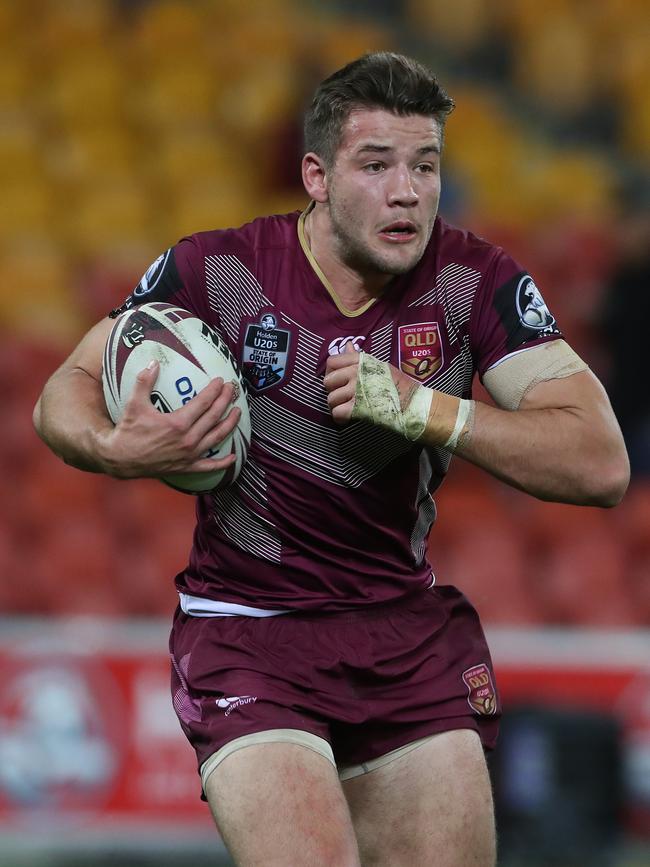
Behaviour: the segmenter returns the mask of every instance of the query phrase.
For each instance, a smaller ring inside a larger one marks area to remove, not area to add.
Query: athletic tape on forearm
[[[462,399],[459,402],[458,412],[454,428],[450,436],[442,447],[454,452],[458,445],[459,439],[466,426],[470,427],[474,409],[474,401],[470,400]]]
[[[364,352],[360,352],[355,397],[355,403],[352,413],[352,419],[366,421],[393,431],[412,441],[417,440],[425,430],[433,397],[433,391],[422,387],[416,388],[407,407],[402,411],[398,392],[391,375],[389,365]]]

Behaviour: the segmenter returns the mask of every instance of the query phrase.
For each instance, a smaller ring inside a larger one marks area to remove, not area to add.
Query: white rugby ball
[[[218,331],[185,309],[170,304],[154,302],[137,306],[120,315],[116,320],[105,346],[102,375],[104,395],[108,411],[113,422],[117,423],[132,392],[138,374],[154,359],[161,365],[151,396],[152,403],[160,412],[171,412],[182,407],[216,377],[235,383],[236,398],[235,404],[242,412],[237,426],[227,438],[204,456],[218,459],[234,453],[237,459],[228,469],[205,473],[171,474],[161,480],[177,490],[195,494],[224,489],[236,479],[247,457],[251,434],[251,425],[245,384],[235,359]]]

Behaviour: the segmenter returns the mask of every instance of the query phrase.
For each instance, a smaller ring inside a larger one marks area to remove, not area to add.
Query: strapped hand
[[[324,384],[328,394],[328,401],[334,420],[339,424],[358,419],[389,429],[412,441],[425,437],[428,444],[454,449],[460,436],[469,426],[472,403],[420,385],[391,365],[363,352],[356,352],[348,342],[344,353],[328,359]]]

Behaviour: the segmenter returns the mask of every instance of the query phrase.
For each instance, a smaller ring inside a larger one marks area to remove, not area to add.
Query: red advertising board
[[[0,685],[0,830],[39,832],[42,824],[87,835],[122,827],[133,830],[163,828],[173,819],[176,830],[190,832],[196,827],[214,833],[206,805],[200,801],[200,783],[194,759],[171,706],[165,629],[144,624],[29,624],[22,631],[14,627],[0,631],[0,663],[3,676]]]

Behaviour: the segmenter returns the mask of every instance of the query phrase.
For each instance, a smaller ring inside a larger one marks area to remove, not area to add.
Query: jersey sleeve
[[[192,236],[183,239],[160,255],[147,269],[138,283],[121,306],[111,311],[108,315],[113,318],[137,305],[153,302],[163,302],[173,304],[186,309],[201,318],[206,318],[207,302],[204,271],[204,259],[197,236]]]
[[[547,306],[532,276],[501,249],[486,272],[482,286],[477,294],[470,322],[470,343],[475,367],[481,379],[486,371],[508,356],[548,341],[560,338],[562,334],[553,315]]]

